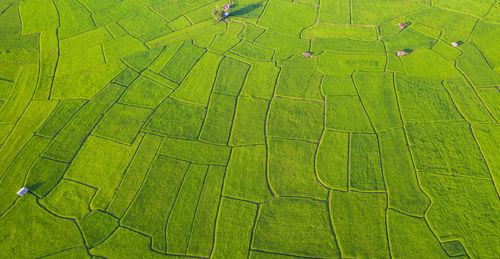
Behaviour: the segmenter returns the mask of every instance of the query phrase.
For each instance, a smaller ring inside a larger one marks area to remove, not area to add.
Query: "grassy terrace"
[[[226,21],[216,23],[211,11],[228,2],[208,0],[0,0],[0,258],[231,258],[500,258],[500,1],[491,0],[234,0]],[[30,191],[20,198],[15,192],[26,186]]]

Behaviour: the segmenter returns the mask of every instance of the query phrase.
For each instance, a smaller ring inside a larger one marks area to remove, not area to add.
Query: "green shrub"
[[[212,10],[212,15],[214,19],[218,22],[224,21],[225,19],[223,10],[217,5],[215,9]]]

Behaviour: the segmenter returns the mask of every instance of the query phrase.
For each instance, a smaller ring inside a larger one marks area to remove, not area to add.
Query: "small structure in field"
[[[224,18],[228,17],[229,16],[229,12],[230,6],[231,5],[227,4],[223,6],[223,10]]]
[[[24,187],[20,189],[17,193],[17,195],[21,197],[23,196],[29,191],[28,188]]]
[[[457,42],[453,42],[452,41],[451,46],[456,47],[460,46],[459,45]]]
[[[405,29],[405,25],[402,23],[398,23],[399,28],[401,29]]]
[[[311,53],[307,52],[301,54],[305,57],[311,58],[309,57],[311,57]]]
[[[397,53],[397,56],[406,56],[407,54],[407,52],[405,51],[397,51],[396,55]]]

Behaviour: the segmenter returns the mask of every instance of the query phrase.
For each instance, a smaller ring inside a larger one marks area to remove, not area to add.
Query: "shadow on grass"
[[[233,16],[239,16],[244,15],[252,11],[261,7],[262,5],[262,3],[255,3],[257,4],[252,4],[244,7],[240,9],[230,13],[232,17]],[[238,5],[236,4],[235,4],[231,7],[235,7]]]
[[[39,182],[37,183],[36,183],[28,187],[30,191],[32,191],[36,190],[46,182]]]

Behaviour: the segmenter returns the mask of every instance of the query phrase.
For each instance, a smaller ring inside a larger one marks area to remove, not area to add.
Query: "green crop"
[[[500,254],[500,81],[500,1],[493,0],[87,0],[0,0],[0,258],[277,258],[498,258]],[[29,190],[22,196],[16,194],[24,188]]]

